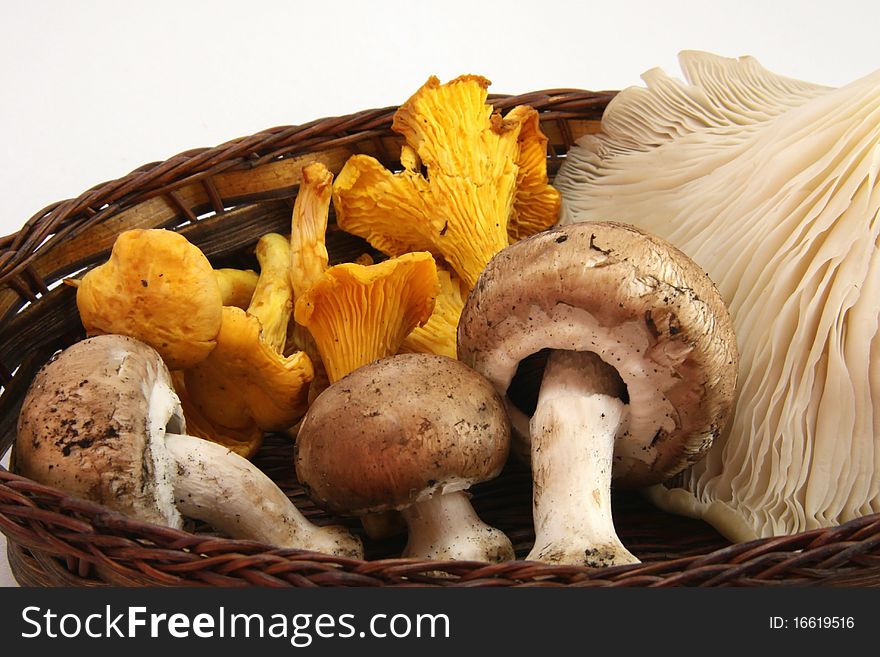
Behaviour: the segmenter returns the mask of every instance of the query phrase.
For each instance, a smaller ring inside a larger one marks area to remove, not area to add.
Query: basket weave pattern
[[[837,527],[732,546],[705,523],[660,513],[630,493],[615,496],[615,519],[620,537],[644,563],[605,569],[547,565],[521,561],[492,564],[469,562],[430,562],[397,558],[403,539],[367,544],[367,560],[360,561],[218,537],[207,527],[195,525],[182,532],[136,521],[0,468],[0,531],[7,535],[9,561],[18,581],[24,585],[61,586],[557,586],[880,585],[880,515],[868,516]],[[18,233],[0,239],[0,454],[12,448],[20,402],[38,368],[56,351],[83,337],[72,288],[58,284],[66,277],[105,260],[119,231],[134,228],[168,228],[177,230],[202,249],[215,266],[254,266],[253,246],[263,233],[289,230],[290,213],[305,163],[320,161],[336,174],[350,155],[365,152],[392,168],[397,165],[401,140],[390,130],[394,106],[264,131],[211,148],[187,151],[162,162],[146,165],[124,177],[95,186],[78,197],[53,204],[33,216]],[[552,177],[574,139],[598,129],[601,114],[614,92],[553,90],[490,98],[500,112],[525,103],[541,111],[542,127],[550,139],[548,167]],[[474,505],[485,520],[509,534],[520,557],[528,552],[532,539],[529,473],[513,462],[500,478],[474,488]],[[280,485],[311,520],[320,524],[342,522],[358,533],[359,523],[332,517],[312,505],[293,477],[291,440],[277,436],[269,437],[254,461]],[[327,245],[334,263],[370,250],[367,244],[330,226]]]

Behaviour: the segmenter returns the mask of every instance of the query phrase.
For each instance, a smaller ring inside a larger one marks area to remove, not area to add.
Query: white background
[[[841,85],[880,68],[876,26],[880,25],[880,4],[868,0],[702,1],[669,0],[598,2],[588,0],[393,2],[314,0],[310,2],[153,0],[149,2],[32,0],[0,3],[0,167],[0,236],[15,232],[32,215],[54,201],[77,196],[91,186],[194,147],[210,146],[267,128],[403,102],[431,73],[445,80],[462,73],[480,73],[493,81],[492,92],[517,93],[555,87],[617,89],[638,83],[642,71],[657,66],[677,75],[676,54],[683,49],[702,49],[729,56],[752,55],[773,72],[829,85]],[[5,560],[5,539],[0,533],[0,585],[15,585]]]

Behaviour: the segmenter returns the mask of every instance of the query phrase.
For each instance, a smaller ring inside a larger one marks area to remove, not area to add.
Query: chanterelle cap
[[[502,400],[486,379],[460,362],[444,356],[424,354],[401,354],[368,364],[340,379],[316,398],[305,417],[297,437],[297,475],[315,500],[335,511],[359,515],[391,508],[401,508],[437,493],[460,491],[499,474],[508,456],[509,427]]]
[[[465,306],[458,329],[458,357],[489,379],[499,393],[505,396],[521,360],[544,349],[591,351],[616,369],[627,389],[628,419],[621,428],[615,449],[614,474],[617,483],[640,486],[666,479],[701,457],[722,429],[732,405],[738,355],[728,312],[711,280],[690,259],[668,243],[632,227],[609,221],[571,225],[549,230],[516,243],[499,252],[482,273]],[[528,428],[527,417],[505,398],[515,428]]]

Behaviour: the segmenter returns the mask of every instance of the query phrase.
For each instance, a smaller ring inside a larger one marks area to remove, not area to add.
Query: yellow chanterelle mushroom
[[[184,372],[180,370],[171,371],[171,379],[184,415],[188,434],[220,444],[237,454],[245,458],[251,458],[263,443],[263,432],[255,423],[251,422],[237,428],[222,426],[210,421],[205,415],[199,406],[194,403],[186,389]]]
[[[420,252],[374,264],[369,259],[361,263],[344,263],[330,268],[325,240],[333,175],[323,164],[315,163],[304,168],[302,184],[294,206],[291,228],[291,260],[290,277],[296,300],[295,323],[307,331],[307,337],[299,336],[305,350],[315,349],[328,377],[328,382],[333,382],[353,370],[374,360],[395,354],[408,334],[428,321],[441,288],[437,267],[430,253]]]
[[[514,239],[549,226],[556,222],[559,208],[559,196],[546,180],[546,140],[540,132],[536,110],[521,105],[502,117],[486,104],[488,79],[467,74],[443,85],[433,76],[394,114],[393,128],[407,140],[400,158],[405,170],[394,174],[372,157],[358,154],[349,159],[334,184],[333,199],[340,228],[367,239],[375,248],[391,256],[413,251],[428,251],[446,260],[469,290],[491,257]]]
[[[222,297],[213,268],[203,253],[180,234],[168,230],[154,229],[136,229],[119,233],[108,261],[85,274],[77,285],[77,305],[81,320],[88,335],[119,334],[138,339],[154,348],[172,370],[192,367],[206,358],[214,349],[222,318]]]
[[[331,383],[357,368],[370,362],[396,353],[404,339],[414,327],[427,321],[431,315],[439,288],[435,261],[429,252],[410,253],[369,266],[352,263],[339,264],[326,270],[324,277],[296,301],[295,320],[308,329],[316,342]]]
[[[279,234],[267,234],[260,239],[257,246],[257,256],[261,267],[260,276],[248,310],[228,306],[223,308],[223,321],[214,351],[200,365],[185,371],[185,383],[187,394],[211,424],[239,430],[255,425],[264,431],[284,430],[293,425],[306,410],[308,389],[313,373],[311,361],[304,352],[298,351],[288,356],[282,355],[292,308],[292,292],[288,276],[290,253],[288,240]]]
[[[421,353],[442,355],[452,358],[457,358],[456,335],[459,319],[467,297],[467,292],[458,278],[448,270],[438,267],[437,271],[440,289],[436,299],[434,311],[428,321],[423,325],[415,327],[404,340],[399,351],[405,353]]]
[[[229,268],[215,269],[215,274],[221,293],[222,305],[238,307],[244,309],[248,308],[256,288],[259,276],[254,270],[245,270]]]

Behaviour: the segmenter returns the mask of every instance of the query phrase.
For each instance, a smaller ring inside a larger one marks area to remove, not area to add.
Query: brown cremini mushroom
[[[362,557],[360,542],[341,527],[318,527],[307,521],[281,490],[252,463],[215,443],[186,435],[185,421],[165,364],[154,349],[132,338],[107,334],[81,341],[61,352],[38,372],[25,398],[19,418],[14,463],[20,473],[36,481],[56,487],[141,520],[179,528],[185,516],[201,520],[232,537],[251,539],[278,546],[312,550],[343,556]]]
[[[728,313],[712,282],[692,261],[667,243],[627,226],[611,223],[591,223],[553,229],[518,242],[498,254],[482,274],[463,311],[458,336],[459,358],[490,379],[499,393],[507,394],[521,361],[547,349],[550,355],[530,425],[526,414],[506,396],[507,407],[530,455],[534,481],[535,546],[529,558],[550,562],[597,566],[631,562],[636,560],[619,541],[612,523],[609,490],[612,481],[630,487],[646,486],[668,478],[702,457],[724,426],[731,408],[736,378],[737,351]]]
[[[508,454],[509,427],[502,401],[485,379],[458,361],[438,355],[403,354],[373,362],[348,374],[323,392],[311,406],[302,423],[297,439],[296,475],[316,501],[339,512],[357,515],[400,509],[409,529],[409,539],[403,556],[426,559],[458,559],[498,561],[514,558],[511,543],[503,533],[486,525],[477,516],[465,492],[471,485],[494,477],[501,471]]]

